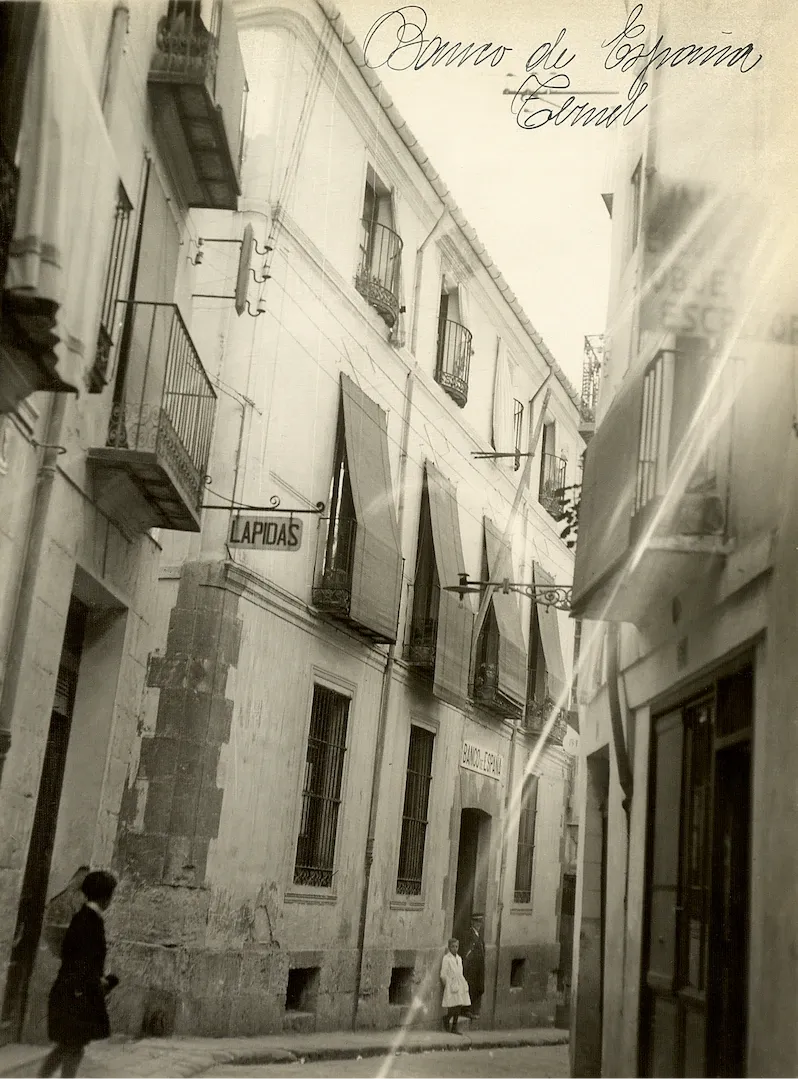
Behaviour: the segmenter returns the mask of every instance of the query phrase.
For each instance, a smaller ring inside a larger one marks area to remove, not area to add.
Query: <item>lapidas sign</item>
[[[302,519],[286,516],[259,516],[237,515],[232,518],[227,543],[232,548],[245,548],[257,550],[290,551],[298,551],[301,546],[303,531]]]

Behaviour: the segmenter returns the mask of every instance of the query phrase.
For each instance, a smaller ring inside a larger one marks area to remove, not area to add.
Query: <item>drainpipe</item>
[[[365,937],[368,919],[371,874],[379,804],[380,783],[383,766],[385,741],[396,646],[393,642],[388,649],[383,676],[371,786],[368,828],[364,860],[364,874],[361,898],[357,950],[357,960],[352,1017],[352,1029],[357,1031],[357,1027],[365,948]],[[406,388],[404,417],[400,448],[398,501],[397,506],[397,526],[401,545],[405,506],[405,483],[408,454],[411,412],[415,380],[412,371],[408,371]]]
[[[623,807],[627,817],[627,827],[629,822],[633,789],[633,776],[626,744],[618,685],[619,675],[619,651],[620,625],[616,625],[608,632],[608,691],[610,718],[614,750],[620,783],[624,796]]]
[[[54,395],[48,421],[41,463],[37,473],[35,491],[27,532],[26,548],[9,642],[2,691],[0,695],[0,784],[11,741],[13,716],[23,665],[23,659],[34,600],[36,578],[44,547],[45,529],[49,512],[58,456],[62,449],[60,445],[66,408],[66,395],[60,392]]]

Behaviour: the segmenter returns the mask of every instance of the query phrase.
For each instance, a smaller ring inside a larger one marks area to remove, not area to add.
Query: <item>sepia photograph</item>
[[[0,0],[0,1077],[798,1077],[798,78],[798,8],[789,0],[433,0],[391,7],[382,0]]]

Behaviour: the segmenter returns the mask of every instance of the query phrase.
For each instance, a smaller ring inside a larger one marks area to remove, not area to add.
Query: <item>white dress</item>
[[[470,1006],[471,1002],[469,993],[468,984],[463,974],[462,958],[458,955],[454,955],[447,950],[442,961],[440,976],[444,986],[442,1002],[442,1007],[447,1008],[458,1006]]]

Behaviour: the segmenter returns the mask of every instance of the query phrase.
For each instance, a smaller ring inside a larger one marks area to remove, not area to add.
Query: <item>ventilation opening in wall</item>
[[[412,1000],[412,993],[413,967],[393,967],[389,989],[389,1005],[410,1005]]]
[[[319,967],[311,968],[290,968],[288,976],[285,1004],[285,1011],[290,1012],[315,1012],[319,978]]]
[[[523,988],[526,958],[513,958],[511,962],[510,983],[510,988]]]

